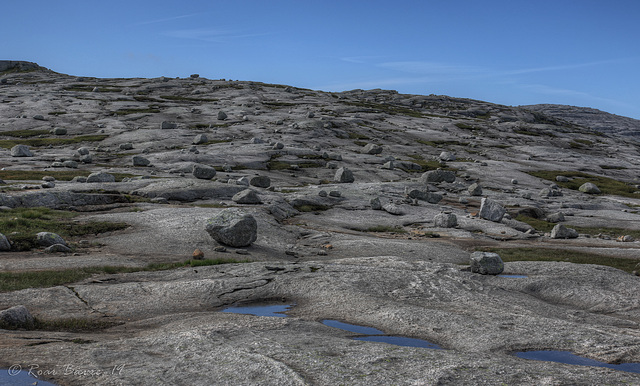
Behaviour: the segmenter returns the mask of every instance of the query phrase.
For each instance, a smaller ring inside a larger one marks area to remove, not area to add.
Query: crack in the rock
[[[74,287],[68,286],[64,286],[67,288],[82,302],[93,312],[95,312],[105,315],[104,313],[97,310],[92,307],[86,300],[82,298],[78,292],[76,291]]]

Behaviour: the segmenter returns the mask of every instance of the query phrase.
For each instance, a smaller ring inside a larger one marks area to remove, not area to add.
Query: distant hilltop
[[[19,72],[28,71],[45,70],[49,70],[40,66],[36,63],[24,61],[0,60],[0,73],[7,72]]]
[[[551,104],[540,104],[534,105],[518,106],[530,110],[542,113],[546,115],[561,119],[605,133],[610,133],[614,132],[623,135],[636,137],[640,136],[640,120],[604,112],[593,108]]]

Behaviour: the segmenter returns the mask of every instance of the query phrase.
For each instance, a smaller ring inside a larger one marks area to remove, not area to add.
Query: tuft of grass
[[[440,162],[436,160],[425,160],[423,156],[418,154],[412,154],[407,156],[412,159],[411,161],[421,166],[422,170],[418,172],[423,172],[440,168],[447,170],[456,171],[456,168],[449,167],[443,168]]]
[[[604,165],[600,165],[598,166],[602,169],[615,170],[624,170],[629,168],[622,166]]]
[[[358,133],[351,131],[348,132],[349,139],[358,140],[368,140],[371,138],[363,134]]]
[[[466,130],[476,130],[480,129],[476,127],[465,123],[459,122],[461,123],[457,123],[454,125],[461,129]]]
[[[567,189],[578,190],[579,187],[585,183],[590,182],[598,186],[602,193],[606,195],[615,195],[633,198],[638,198],[637,189],[630,184],[607,177],[597,176],[581,172],[573,171],[548,171],[545,170],[541,171],[527,172],[531,175],[540,178],[550,180]],[[572,178],[569,182],[556,182],[555,178],[560,175]]]
[[[558,249],[534,248],[480,248],[480,250],[498,253],[504,262],[524,261],[550,261],[569,262],[579,264],[592,264],[608,266],[622,270],[631,273],[635,268],[637,261],[633,259],[618,258],[583,252]]]
[[[33,130],[25,129],[27,130],[18,130],[4,131],[0,132],[0,136],[9,136],[13,137],[26,138],[43,135],[47,135],[49,134],[49,130],[45,130],[41,129]]]
[[[50,270],[19,272],[0,272],[0,292],[4,292],[13,291],[30,288],[43,288],[64,285],[84,280],[96,274],[114,274],[140,272],[148,272],[161,271],[187,267],[194,267],[236,263],[246,263],[250,261],[246,260],[236,260],[228,258],[217,258],[219,259],[189,260],[183,262],[165,263],[153,263],[143,267],[108,266],[96,267],[88,267],[58,270]]]
[[[429,140],[418,139],[417,142],[426,145],[433,147],[439,147],[452,145],[463,146],[468,146],[469,142],[451,141],[439,140],[427,141]]]
[[[399,226],[398,226],[376,225],[378,226],[374,226],[367,228],[366,232],[375,232],[394,233],[407,233],[407,231],[401,227]]]
[[[571,226],[571,228],[575,229],[578,233],[591,235],[593,236],[601,234],[614,238],[625,235],[630,235],[635,238],[640,238],[640,230],[634,230],[612,227],[579,227]],[[532,226],[538,231],[543,232],[550,232],[555,225],[557,224],[523,215],[517,215],[516,220],[527,223]]]
[[[52,145],[62,145],[79,143],[84,142],[98,142],[103,140],[109,136],[107,135],[87,135],[85,136],[80,136],[69,138],[38,138],[15,140],[0,140],[0,147],[9,149],[16,145],[20,144],[37,147]]]
[[[46,231],[56,233],[64,237],[69,237],[103,233],[127,228],[129,225],[122,222],[99,222],[95,221],[82,223],[72,221],[70,220],[78,214],[72,212],[48,209],[50,208],[37,207],[39,208],[16,208],[4,211],[0,211],[0,228],[7,237],[13,244],[12,248],[18,251],[28,250],[40,247],[36,242],[36,233]]]
[[[113,112],[114,114],[119,116],[124,115],[134,114],[153,113],[160,113],[160,109],[153,107],[148,107],[146,108],[133,108],[117,110],[118,111]]]
[[[21,329],[43,331],[81,332],[91,332],[106,329],[120,324],[122,323],[111,321],[99,320],[80,318],[76,318],[53,320],[45,320],[38,318],[34,318],[34,323],[29,326],[21,326]],[[15,326],[0,322],[0,328],[5,329],[16,329]],[[72,342],[77,344],[92,343],[91,341],[80,339],[73,339]]]
[[[78,176],[87,176],[91,173],[90,171],[74,170],[56,170],[48,171],[26,170],[0,170],[0,179],[7,180],[40,180],[45,176],[53,176],[56,180],[65,181],[69,181]],[[135,175],[126,173],[113,173],[116,181],[120,181],[124,178],[129,177],[135,177]]]

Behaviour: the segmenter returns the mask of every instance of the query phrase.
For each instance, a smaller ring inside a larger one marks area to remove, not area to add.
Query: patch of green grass
[[[579,187],[585,183],[590,182],[598,186],[603,195],[615,195],[632,198],[637,198],[640,196],[635,193],[637,190],[633,185],[607,177],[597,176],[581,172],[573,171],[534,171],[527,173],[533,176],[555,182],[561,187],[574,190],[578,190]],[[555,178],[560,175],[572,178],[569,182],[556,182]]]
[[[268,162],[267,163],[267,170],[285,170],[290,168],[291,164],[284,162],[276,160],[272,160]]]
[[[9,149],[16,145],[21,144],[34,147],[38,147],[52,145],[64,145],[85,142],[98,142],[103,140],[109,136],[107,135],[87,135],[85,136],[79,136],[71,138],[36,138],[16,140],[0,140],[0,147]]]
[[[94,88],[98,87],[98,92],[122,92],[122,88],[109,87],[105,87],[98,85],[74,84],[76,85],[70,85],[65,87],[64,90],[68,91],[85,92],[93,92]]]
[[[583,227],[569,226],[581,234],[596,235],[602,234],[615,238],[625,235],[630,235],[635,238],[640,238],[640,230],[633,230],[621,228],[609,227]],[[523,215],[518,215],[515,219],[519,221],[524,222],[534,227],[537,231],[544,232],[550,232],[555,225],[557,224]]]
[[[407,231],[401,227],[399,226],[398,226],[376,225],[378,226],[374,226],[367,228],[366,232],[377,232],[396,233],[407,233]]]
[[[379,111],[384,112],[391,115],[404,115],[419,118],[423,118],[429,116],[434,116],[429,114],[424,114],[418,111],[414,110],[410,108],[386,104],[370,102],[340,101],[341,103],[352,106],[367,108]]]
[[[514,129],[513,132],[519,134],[531,136],[541,136],[544,134],[537,132],[532,131],[529,129]]]
[[[148,107],[146,108],[133,108],[117,110],[118,111],[113,112],[114,114],[119,116],[126,115],[134,114],[153,113],[160,113],[160,109],[153,107]]]
[[[48,115],[57,116],[67,114],[67,112],[65,111],[51,111],[53,112],[49,112]]]
[[[22,329],[37,331],[53,331],[76,332],[89,332],[101,330],[121,324],[122,323],[111,321],[86,319],[82,318],[76,318],[53,320],[45,320],[38,318],[34,318],[34,323],[28,326],[21,326]],[[72,342],[78,344],[91,343],[93,342],[81,339],[73,339]],[[15,329],[15,327],[6,323],[0,323],[0,328],[7,329]]]
[[[29,288],[41,288],[50,287],[68,284],[80,281],[88,278],[96,274],[111,274],[128,273],[146,271],[162,271],[185,267],[193,267],[206,266],[235,263],[245,263],[249,260],[237,260],[226,258],[220,258],[218,259],[188,260],[183,262],[165,263],[153,263],[143,267],[106,266],[77,268],[61,270],[52,270],[17,272],[0,272],[0,292],[14,291]]]
[[[581,251],[574,251],[558,249],[534,248],[481,248],[481,250],[498,253],[504,262],[525,261],[551,261],[568,262],[580,264],[594,264],[607,266],[615,268],[631,273],[635,268],[638,260],[612,257],[588,253]]]
[[[452,145],[463,146],[468,146],[469,142],[452,141],[438,140],[427,141],[429,140],[418,139],[417,142],[426,145],[433,147],[439,147]]]
[[[355,145],[357,145],[361,147],[367,146],[368,142],[362,141],[355,140],[357,141],[353,141]]]
[[[0,228],[8,239],[13,243],[12,248],[19,251],[29,250],[40,247],[36,241],[36,234],[39,232],[51,232],[56,233],[64,237],[69,237],[103,233],[127,228],[130,225],[120,222],[101,222],[95,221],[84,223],[70,221],[70,219],[76,216],[76,213],[66,211],[54,210],[47,208],[40,207],[38,208],[15,208],[8,210],[0,211]]]
[[[20,130],[4,131],[0,132],[0,136],[9,136],[14,137],[25,138],[37,136],[42,135],[47,135],[51,132],[48,130],[39,129],[35,130],[30,130],[26,129],[28,130]]]
[[[423,172],[431,170],[435,170],[442,167],[442,165],[439,161],[435,160],[425,160],[423,156],[418,154],[412,154],[407,156],[411,158],[411,161],[421,166],[423,169],[417,172]],[[442,169],[447,170],[455,171],[458,169],[450,167]]]
[[[0,170],[0,179],[7,180],[40,180],[46,176],[51,176],[61,181],[69,181],[78,176],[87,176],[92,172],[81,170],[53,170],[49,171],[29,170]],[[136,177],[135,175],[126,173],[112,173],[117,181],[120,181],[124,178]]]
[[[351,131],[348,132],[349,139],[365,140],[369,140],[371,138],[363,134],[358,133]]]
[[[174,95],[161,95],[160,97],[163,99],[174,101],[196,102],[214,102],[219,101],[219,99],[213,98],[197,98],[189,97]]]
[[[602,169],[609,170],[624,170],[629,168],[622,166],[604,165],[600,165],[598,166]]]
[[[575,142],[584,145],[591,146],[595,143],[594,142],[589,140],[583,139],[576,139],[572,142]]]

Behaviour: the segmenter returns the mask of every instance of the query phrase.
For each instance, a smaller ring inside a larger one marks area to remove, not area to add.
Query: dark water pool
[[[266,304],[262,305],[257,305],[235,306],[229,307],[222,310],[221,312],[241,314],[247,314],[259,316],[280,317],[287,317],[287,315],[283,313],[287,311],[294,305],[292,304]]]
[[[2,368],[0,371],[0,386],[29,386],[33,385],[37,383],[38,386],[56,386],[54,383],[48,382],[34,377],[30,375],[28,370],[21,370],[14,368]]]
[[[583,357],[578,356],[567,351],[562,351],[543,350],[539,351],[528,351],[515,353],[516,356],[525,359],[556,362],[573,365],[589,366],[604,367],[616,370],[636,373],[640,373],[640,363],[634,363],[612,364],[606,363]]]
[[[333,320],[323,320],[322,323],[327,326],[337,328],[359,334],[368,335],[363,337],[355,337],[354,340],[378,342],[408,347],[417,347],[433,349],[442,349],[441,347],[428,341],[419,339],[395,336],[384,335],[384,332],[375,328],[350,324]]]

